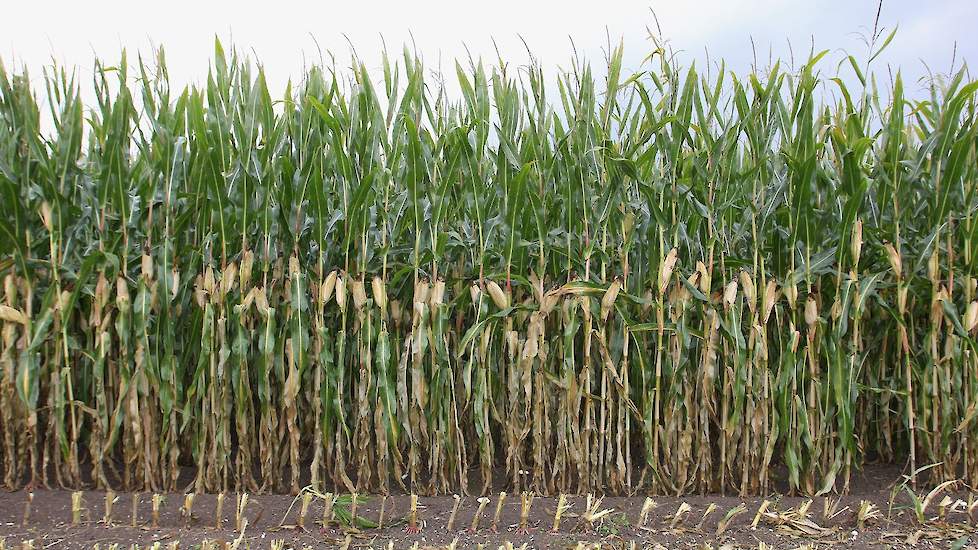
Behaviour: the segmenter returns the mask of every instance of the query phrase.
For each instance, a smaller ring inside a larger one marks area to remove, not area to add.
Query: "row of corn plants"
[[[296,491],[305,486],[348,492],[570,492],[763,493],[779,488],[810,494],[846,490],[857,470],[869,462],[896,463],[931,482],[962,478],[978,484],[977,250],[978,87],[964,72],[906,87],[898,72],[882,82],[852,56],[835,73],[822,52],[798,67],[776,64],[761,73],[736,74],[717,64],[705,72],[683,67],[661,47],[635,73],[623,70],[621,47],[610,52],[600,78],[582,61],[550,79],[538,65],[458,63],[452,74],[431,73],[415,55],[386,56],[375,74],[355,58],[348,68],[315,66],[280,96],[270,93],[262,68],[218,45],[205,84],[171,89],[162,50],[149,59],[97,65],[89,85],[74,71],[49,66],[39,78],[0,67],[0,470],[3,484],[195,491]]]

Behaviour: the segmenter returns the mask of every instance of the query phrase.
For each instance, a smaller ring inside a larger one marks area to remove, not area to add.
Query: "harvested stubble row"
[[[457,65],[458,101],[409,54],[385,61],[376,83],[358,61],[350,72],[314,68],[278,102],[271,97],[262,72],[219,46],[205,87],[171,91],[162,52],[152,63],[97,65],[94,104],[83,105],[75,76],[58,69],[44,72],[53,130],[46,132],[29,75],[0,71],[0,261],[2,333],[0,344],[0,463],[5,484],[95,485],[175,491],[181,468],[193,467],[192,491],[296,491],[304,484],[339,491],[485,492],[502,481],[510,492],[768,491],[781,464],[791,491],[846,490],[852,471],[869,460],[926,465],[932,482],[957,477],[978,484],[978,361],[976,357],[976,86],[963,73],[931,82],[927,100],[907,99],[899,75],[882,88],[863,66],[855,92],[821,74],[821,54],[791,71],[777,65],[760,75],[682,70],[660,49],[641,73],[623,75],[620,48],[611,54],[603,84],[578,63],[547,90],[541,67]]]

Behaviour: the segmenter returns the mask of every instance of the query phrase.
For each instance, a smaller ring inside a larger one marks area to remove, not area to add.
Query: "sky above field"
[[[339,2],[173,0],[168,2],[51,0],[44,2],[8,2],[0,22],[0,57],[7,66],[27,66],[36,78],[52,59],[90,71],[95,56],[114,61],[123,47],[146,54],[155,45],[165,46],[171,77],[176,83],[200,82],[206,75],[215,36],[262,61],[273,90],[282,90],[286,81],[320,58],[320,51],[335,53],[338,64],[349,66],[351,46],[372,70],[378,68],[383,43],[396,54],[405,43],[422,54],[428,67],[454,73],[453,59],[471,56],[494,61],[497,49],[510,64],[521,65],[528,60],[527,48],[551,70],[568,66],[574,52],[600,66],[609,42],[624,41],[626,69],[638,70],[651,49],[650,32],[663,37],[686,61],[725,58],[728,67],[743,73],[755,62],[763,68],[773,56],[800,64],[813,48],[833,50],[822,67],[831,73],[848,52],[864,62],[878,7],[878,0],[625,0],[597,2],[514,0],[497,0],[477,2],[416,0],[408,2],[353,1]],[[899,25],[895,39],[874,64],[876,73],[888,81],[889,67],[900,67],[907,80],[958,70],[964,61],[978,61],[978,41],[973,35],[978,24],[978,0],[884,0],[878,24],[884,35]]]

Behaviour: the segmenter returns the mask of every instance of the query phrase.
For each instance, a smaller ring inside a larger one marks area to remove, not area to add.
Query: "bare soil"
[[[974,500],[968,492],[940,493],[930,501],[923,524],[917,520],[909,494],[892,490],[901,481],[899,470],[889,467],[871,467],[854,478],[849,495],[814,498],[805,517],[791,516],[810,499],[804,497],[775,495],[742,499],[735,496],[710,495],[681,497],[653,496],[656,505],[644,527],[636,526],[646,496],[604,498],[599,508],[613,510],[595,525],[588,525],[579,517],[585,510],[586,496],[569,496],[570,507],[556,532],[551,531],[557,498],[538,497],[533,500],[526,532],[519,530],[520,496],[508,495],[497,527],[492,526],[498,494],[491,495],[476,532],[469,529],[479,504],[475,497],[464,497],[453,528],[448,531],[447,523],[454,501],[451,496],[420,497],[421,531],[409,534],[405,526],[411,497],[397,494],[386,498],[386,519],[383,527],[358,530],[321,526],[324,502],[314,499],[305,520],[305,528],[298,528],[300,501],[289,495],[250,495],[245,515],[249,521],[243,536],[235,530],[236,494],[227,494],[221,518],[215,517],[216,495],[196,495],[189,523],[181,512],[184,494],[166,494],[155,526],[151,514],[151,494],[141,494],[134,528],[132,516],[132,494],[119,493],[110,524],[104,521],[105,492],[83,492],[84,510],[80,524],[72,525],[71,491],[35,489],[29,517],[24,523],[27,492],[0,493],[0,540],[5,539],[7,548],[19,548],[24,540],[34,540],[34,548],[90,549],[98,543],[103,550],[116,542],[122,550],[135,543],[146,548],[159,541],[164,549],[176,541],[181,549],[194,548],[205,540],[231,543],[241,537],[240,548],[267,549],[273,540],[285,540],[285,548],[389,548],[442,547],[457,539],[457,548],[497,548],[510,541],[516,548],[577,548],[580,541],[588,548],[685,548],[757,548],[763,543],[776,548],[796,548],[808,545],[818,548],[978,548],[975,519],[964,504]],[[383,497],[361,495],[357,515],[377,522]],[[862,501],[872,502],[881,515],[860,526],[856,515]],[[732,518],[724,529],[718,528],[728,513],[743,503],[747,509]],[[764,501],[768,501],[767,514],[759,516],[756,528],[751,525]],[[690,508],[677,520],[674,516],[684,503]],[[940,505],[946,494],[956,505]]]

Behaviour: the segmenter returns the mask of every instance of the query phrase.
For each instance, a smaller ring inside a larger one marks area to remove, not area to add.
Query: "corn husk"
[[[741,271],[739,275],[741,287],[747,300],[748,306],[751,312],[754,312],[756,308],[756,291],[753,279],[746,271]]]
[[[400,324],[404,314],[400,300],[392,299],[390,302],[390,314],[392,318],[396,324]]]
[[[416,282],[414,289],[414,304],[427,304],[429,299],[431,289],[427,280],[422,279]]]
[[[335,301],[341,312],[346,312],[346,300],[347,296],[346,287],[345,274],[337,277],[335,283]]]
[[[264,316],[268,316],[273,312],[268,303],[265,289],[260,287],[255,289],[254,298],[255,308]]]
[[[948,301],[947,293],[945,288],[941,286],[935,294],[934,292],[930,305],[930,318],[932,325],[937,326],[944,317],[944,311],[943,302]]]
[[[852,230],[852,234],[850,242],[850,253],[853,265],[856,266],[859,262],[863,241],[863,225],[861,219],[857,219],[854,224]]]
[[[332,270],[320,284],[320,289],[318,294],[318,298],[321,304],[324,304],[328,302],[332,299],[337,283],[338,272],[336,270]]]
[[[538,346],[539,342],[540,332],[542,325],[542,317],[541,319],[538,312],[531,315],[527,336],[521,355],[521,360],[526,361],[532,360],[537,356],[539,348]]]
[[[42,223],[47,231],[50,232],[53,230],[53,221],[52,210],[50,205],[47,201],[43,201],[40,206],[40,215]]]
[[[248,310],[254,303],[256,294],[257,294],[257,289],[251,288],[241,301],[239,305],[240,307],[235,310],[239,312]]]
[[[181,276],[179,271],[175,268],[171,270],[171,294],[170,298],[171,300],[176,298],[179,292]]]
[[[833,303],[830,309],[830,315],[833,320],[837,320],[841,317],[842,313],[842,303],[840,299],[836,298]]]
[[[519,341],[519,334],[515,331],[507,331],[506,334],[507,349],[511,359],[515,358],[516,354],[518,353]]]
[[[202,290],[208,295],[212,294],[216,287],[215,276],[214,271],[212,267],[208,266],[203,273],[203,277],[201,285]]]
[[[664,293],[666,288],[669,283],[673,271],[678,260],[678,252],[676,248],[672,248],[667,254],[660,264],[659,275],[659,284],[658,288],[660,295]]]
[[[603,295],[601,302],[601,320],[606,321],[614,305],[622,286],[622,283],[620,279],[615,279]]]
[[[928,259],[928,276],[930,280],[936,284],[939,280],[940,276],[939,266],[939,258],[936,246]]]
[[[385,282],[379,276],[375,276],[371,282],[371,286],[374,303],[382,310],[386,310],[388,301],[388,297]]]
[[[510,298],[495,281],[489,280],[486,284],[486,289],[497,308],[502,309],[507,309],[510,305]]]
[[[117,278],[116,285],[116,303],[120,309],[128,309],[128,307],[131,302],[130,293],[126,279],[121,276]]]
[[[25,325],[28,323],[28,318],[22,311],[6,305],[0,305],[0,320]]]
[[[446,290],[446,284],[444,280],[438,279],[432,286],[429,298],[429,302],[432,307],[440,305],[444,302],[444,298]]]
[[[973,331],[978,325],[978,301],[971,301],[968,305],[964,317],[964,326],[967,332]]]
[[[762,302],[762,322],[766,324],[769,319],[775,304],[777,302],[778,296],[777,284],[775,280],[771,279],[767,282]]]
[[[543,295],[540,305],[540,311],[545,316],[550,314],[555,309],[560,297],[559,292],[555,291],[550,291]]]
[[[732,280],[726,285],[723,296],[724,303],[728,306],[732,306],[735,302],[737,297],[738,291],[738,284],[736,279]]]
[[[56,306],[58,311],[66,311],[68,307],[71,300],[72,293],[67,290],[62,290],[58,297],[57,306]],[[155,299],[155,292],[153,295],[153,299]]]
[[[14,279],[13,275],[9,274],[4,277],[4,295],[5,299],[12,303],[16,300],[17,294],[17,286]],[[104,275],[100,273],[100,277],[104,278]]]
[[[543,293],[543,283],[541,279],[535,274],[537,273],[531,271],[531,272],[528,278],[533,294],[534,298],[538,304],[542,303],[544,294]]]
[[[888,261],[892,269],[899,279],[902,277],[902,260],[900,255],[894,246],[890,243],[884,243],[884,249],[886,252]]]
[[[242,253],[241,263],[239,273],[239,284],[243,292],[250,287],[255,257],[253,251],[246,249]]]
[[[795,309],[797,303],[798,295],[798,289],[794,281],[790,280],[783,288],[784,293],[787,301],[791,309]]]
[[[806,301],[804,314],[806,323],[809,327],[813,326],[818,320],[818,306],[813,296],[809,296]]]
[[[367,298],[364,282],[359,279],[355,279],[350,282],[350,293],[353,299],[354,306],[357,311],[363,311],[366,304]]]
[[[221,277],[221,296],[227,296],[232,289],[237,278],[237,265],[235,262],[231,262],[225,269]]]
[[[710,272],[702,261],[698,261],[696,264],[696,271],[700,274],[699,283],[699,289],[704,295],[709,296],[712,291],[712,284]]]
[[[151,255],[144,253],[141,257],[141,274],[145,279],[149,280],[153,278],[153,260]]]
[[[202,274],[195,277],[194,286],[194,301],[199,308],[204,308],[207,302],[207,294],[204,288],[204,278]]]

